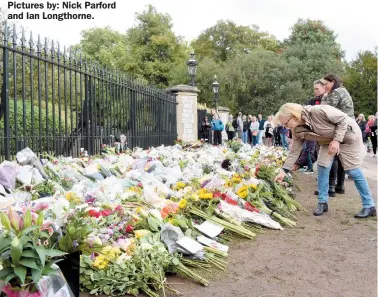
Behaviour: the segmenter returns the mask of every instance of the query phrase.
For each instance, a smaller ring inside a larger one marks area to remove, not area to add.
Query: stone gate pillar
[[[172,94],[176,95],[177,107],[176,106],[177,124],[177,130],[178,138],[187,141],[194,141],[198,140],[198,133],[197,106],[197,97],[199,92],[200,92],[198,88],[186,85],[178,85],[170,88],[167,91]]]

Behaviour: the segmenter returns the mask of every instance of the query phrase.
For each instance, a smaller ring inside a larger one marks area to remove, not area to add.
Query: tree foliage
[[[173,33],[171,17],[167,14],[160,13],[150,4],[145,11],[136,14],[137,22],[135,26],[128,30],[127,35],[127,64],[124,70],[144,79],[150,83],[161,87],[165,87],[169,86],[169,74],[172,68],[177,66],[180,62],[184,62],[185,47],[180,37],[178,37]]]
[[[265,32],[260,32],[258,26],[237,26],[234,22],[227,20],[228,21],[220,20],[213,26],[203,31],[196,40],[192,42],[192,46],[197,54],[199,58],[209,57],[217,61],[224,61],[240,53],[249,53],[252,49],[261,48],[274,51],[278,49],[278,42],[275,37]]]
[[[354,107],[356,115],[362,113],[366,116],[370,114],[375,114],[377,111],[377,65],[378,47],[373,51],[364,51],[359,53],[356,59],[347,64],[345,76],[343,77],[345,86],[352,96],[354,103]]]
[[[295,25],[291,29],[291,33],[288,39],[284,40],[284,45],[288,46],[305,44],[310,45],[321,44],[326,47],[323,49],[335,58],[340,60],[344,56],[345,52],[341,50],[341,46],[336,40],[337,36],[334,31],[328,28],[322,21],[318,20],[303,19],[299,19]]]

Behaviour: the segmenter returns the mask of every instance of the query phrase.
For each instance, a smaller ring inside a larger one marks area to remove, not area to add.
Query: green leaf
[[[0,215],[2,226],[8,231],[10,231],[11,227],[10,221],[7,215],[2,212],[1,211]]]
[[[36,225],[41,226],[43,224],[44,218],[44,213],[42,212],[40,212],[36,222]]]
[[[46,265],[48,266],[45,266],[42,272],[43,275],[57,275],[60,273],[55,269],[50,266],[51,265]]]
[[[37,258],[38,260],[39,256],[35,251],[31,250],[23,250],[21,257],[30,258]]]
[[[31,232],[40,228],[40,226],[31,226],[25,229],[21,232],[21,236],[26,235]]]
[[[21,284],[24,284],[27,271],[27,269],[25,267],[21,266],[16,266],[14,269],[15,274],[18,276],[21,282]]]
[[[10,237],[11,236],[6,235],[8,236],[1,236],[0,241],[0,251],[7,247],[9,248],[11,247],[9,247],[12,241]]]
[[[1,271],[0,269],[0,279],[3,279],[8,275],[13,272],[13,269],[9,267],[5,268],[4,267]]]
[[[16,236],[15,238],[13,238],[10,248],[11,256],[13,264],[18,265],[20,257],[21,257],[23,247],[20,241]]]
[[[31,270],[32,272],[32,279],[34,283],[38,283],[38,282],[41,277],[42,272],[38,269],[33,269]]]
[[[149,216],[148,218],[148,222],[150,230],[155,232],[159,231],[158,226],[159,228],[159,223],[157,223],[157,221],[153,218]]]
[[[45,250],[47,256],[52,257],[59,257],[67,254],[68,253],[55,249],[49,249]]]
[[[178,258],[174,257],[172,260],[172,263],[177,266],[178,264],[179,266],[180,262]]]
[[[39,268],[36,264],[34,260],[27,258],[21,258],[19,262],[19,264],[20,264],[29,268],[35,269],[39,269]]]
[[[42,266],[42,268],[45,264],[46,260],[46,250],[41,246],[36,246],[35,249],[39,256]]]
[[[12,272],[12,273],[9,274],[6,278],[4,282],[7,284],[8,283],[14,278],[17,277],[15,273]],[[11,270],[13,271],[13,269]]]
[[[26,229],[30,227],[32,223],[32,218],[30,209],[28,209],[25,213],[23,221],[23,228]]]

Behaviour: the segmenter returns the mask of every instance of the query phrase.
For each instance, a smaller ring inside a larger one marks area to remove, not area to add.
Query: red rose
[[[244,204],[244,208],[249,211],[254,212],[260,212],[258,208],[254,207],[251,203],[247,202]]]
[[[214,192],[213,195],[214,198],[221,198],[222,196],[223,195],[219,192]]]
[[[115,211],[120,212],[124,211],[123,210],[122,206],[120,205],[118,205],[115,209]]]
[[[140,181],[137,185],[139,187],[143,187],[143,185]]]
[[[125,230],[128,234],[129,233],[133,232],[134,228],[132,225],[127,225]]]
[[[102,216],[108,216],[113,212],[109,209],[105,209],[107,210],[104,210],[101,212]]]
[[[89,216],[99,218],[101,214],[101,213],[97,211],[92,209],[93,210],[89,210],[88,212]]]

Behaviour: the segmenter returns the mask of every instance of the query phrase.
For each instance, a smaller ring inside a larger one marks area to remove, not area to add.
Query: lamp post
[[[213,81],[212,85],[214,96],[214,105],[215,111],[217,114],[217,107],[219,99],[219,83],[217,81],[217,77],[218,76],[214,75],[214,83]]]
[[[188,69],[188,73],[191,78],[191,82],[188,84],[191,86],[195,86],[195,80],[196,70],[198,63],[195,59],[195,56],[193,50],[190,54],[190,58],[187,62]]]

